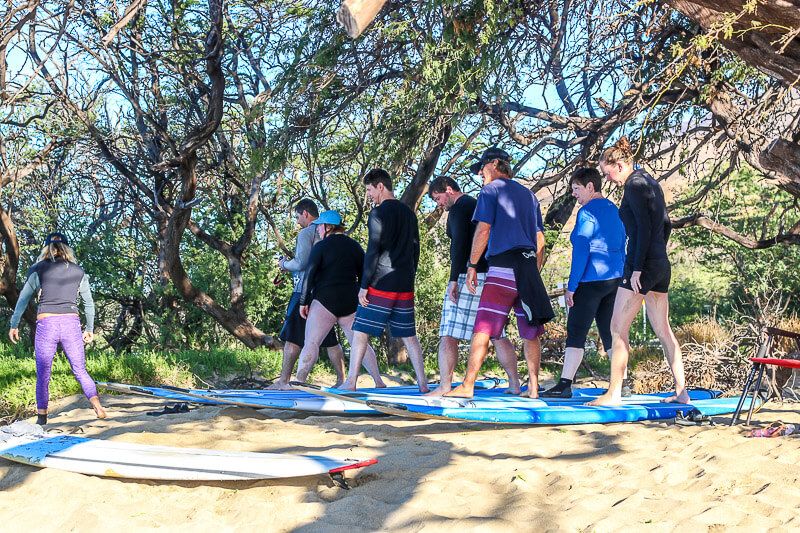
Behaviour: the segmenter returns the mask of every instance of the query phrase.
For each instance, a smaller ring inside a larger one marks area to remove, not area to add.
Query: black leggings
[[[613,312],[616,293],[620,282],[620,277],[608,280],[581,282],[573,296],[574,305],[569,312],[567,322],[567,336],[566,347],[584,349],[587,335],[593,321],[596,321],[599,333],[605,350],[611,350],[611,338],[610,325]]]

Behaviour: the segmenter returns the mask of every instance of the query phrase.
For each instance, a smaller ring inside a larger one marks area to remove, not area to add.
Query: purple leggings
[[[35,344],[36,369],[37,373],[36,394],[37,409],[46,410],[49,402],[49,385],[53,361],[59,344],[61,344],[76,379],[81,386],[86,397],[91,398],[97,396],[97,389],[95,384],[86,369],[85,354],[80,319],[77,315],[54,315],[37,320]]]

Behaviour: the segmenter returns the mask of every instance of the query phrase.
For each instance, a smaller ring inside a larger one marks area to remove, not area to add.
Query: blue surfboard
[[[674,418],[680,413],[686,414],[695,409],[705,415],[711,416],[732,413],[736,408],[739,397],[694,400],[689,404],[664,403],[657,401],[638,403],[626,403],[616,406],[590,406],[582,404],[565,404],[546,399],[529,400],[530,404],[525,407],[518,406],[497,408],[491,407],[444,407],[415,405],[386,401],[368,401],[366,405],[383,413],[423,419],[442,419],[462,422],[466,421],[499,424],[532,424],[559,425],[626,422],[668,419]],[[750,408],[748,400],[744,408]]]

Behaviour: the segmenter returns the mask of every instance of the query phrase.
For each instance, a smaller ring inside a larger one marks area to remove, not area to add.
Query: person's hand
[[[8,336],[12,343],[16,344],[19,340],[19,332],[18,328],[11,328],[9,331]]]
[[[459,289],[457,281],[450,281],[447,288],[447,293],[450,299],[453,303],[457,303],[459,294]]]
[[[472,294],[476,294],[478,285],[477,272],[475,268],[469,267],[467,270],[466,278],[466,282],[467,288]]]
[[[282,257],[279,257],[277,262],[278,264],[279,269],[282,271],[286,271],[285,267],[284,269],[284,264],[285,258],[281,256]]]
[[[630,284],[632,289],[634,293],[638,294],[641,289],[641,283],[640,279],[642,272],[640,271],[633,271],[630,277]]]
[[[567,306],[569,307],[573,307],[574,305],[574,299],[573,301],[574,292],[572,291],[567,290],[566,292],[565,290],[565,301]]]
[[[303,305],[299,307],[299,312],[300,316],[304,319],[307,319],[308,317],[310,305]]]
[[[367,289],[360,289],[358,295],[358,300],[361,305],[365,307],[369,304],[369,300],[367,298]]]
[[[83,334],[83,339],[86,344],[93,342],[94,336],[93,332],[85,331]]]

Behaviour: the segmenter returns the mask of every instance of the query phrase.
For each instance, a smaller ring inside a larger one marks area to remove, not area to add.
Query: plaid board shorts
[[[353,330],[365,333],[371,336],[380,336],[388,324],[391,336],[397,338],[411,337],[416,336],[414,306],[414,292],[401,292],[381,291],[369,286],[367,294],[369,303],[366,307],[359,304],[356,312]]]
[[[524,313],[519,296],[513,269],[498,267],[490,267],[487,274],[476,317],[474,331],[488,334],[492,338],[498,338],[507,324],[509,312],[513,308],[517,317],[517,321],[520,337],[529,340],[535,339],[544,332],[544,326],[533,326],[529,324]]]
[[[454,304],[445,291],[440,323],[439,337],[447,336],[462,340],[470,340],[472,336],[476,317],[487,273],[477,273],[478,285],[475,295],[466,288],[466,274],[461,274],[457,281],[459,289],[458,301]],[[505,331],[501,336],[505,337]]]

